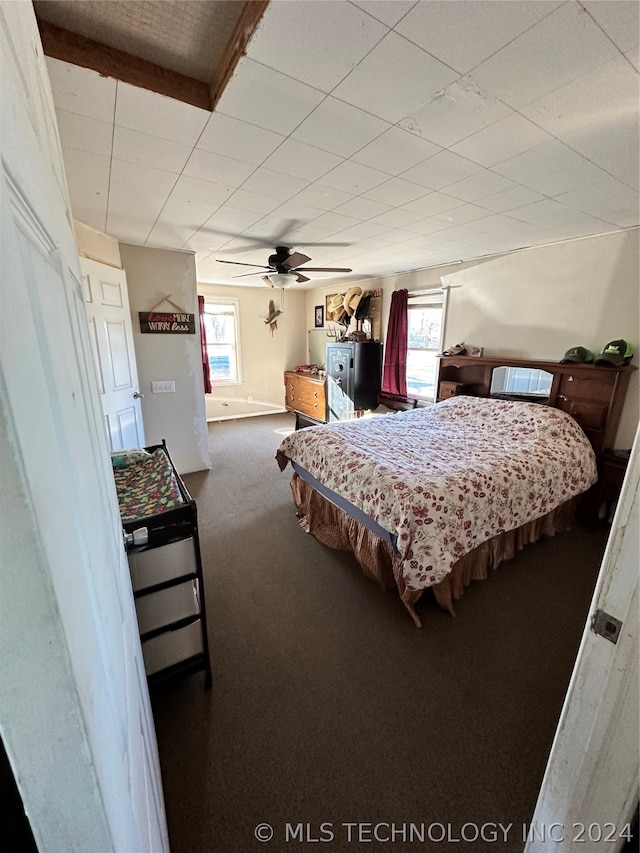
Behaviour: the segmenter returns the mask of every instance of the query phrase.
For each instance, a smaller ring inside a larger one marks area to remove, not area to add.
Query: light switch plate
[[[171,380],[162,380],[160,381],[151,381],[151,387],[152,393],[175,393],[175,381]]]

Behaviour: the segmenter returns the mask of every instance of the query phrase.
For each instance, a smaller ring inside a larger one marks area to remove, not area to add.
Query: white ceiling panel
[[[429,158],[440,150],[438,146],[414,134],[397,127],[392,127],[352,156],[355,161],[387,173],[395,175],[408,169]]]
[[[401,19],[415,4],[417,0],[352,0],[353,4],[388,26],[392,29]]]
[[[625,52],[638,46],[640,27],[640,6],[636,0],[617,0],[613,2],[609,0],[582,0],[582,4],[591,15],[614,42],[621,51]]]
[[[99,120],[78,114],[58,109],[56,114],[62,147],[71,150],[80,150],[99,155],[110,157],[112,153],[113,129],[112,123]]]
[[[403,178],[429,189],[438,190],[480,171],[480,166],[470,160],[451,151],[442,151],[421,164],[403,173]]]
[[[248,164],[241,161],[204,151],[200,149],[194,149],[182,172],[188,176],[206,181],[223,183],[239,188],[256,169],[255,164]]]
[[[313,181],[330,171],[342,162],[343,158],[303,143],[295,139],[288,139],[263,163],[264,167],[275,171]]]
[[[207,124],[197,142],[197,147],[203,150],[228,157],[258,166],[285,140],[285,136],[244,121],[219,113],[215,113],[210,116]]]
[[[385,35],[389,29],[350,3],[302,2],[274,2],[263,20],[249,47],[248,54],[254,60],[327,93],[331,91],[369,52]]]
[[[115,119],[116,125],[193,147],[197,142],[210,116],[209,112],[145,89],[119,82],[117,88]]]
[[[192,147],[115,125],[113,143],[113,155],[115,159],[143,164],[164,171],[180,174],[191,155]]]
[[[240,61],[234,74],[218,103],[217,112],[248,122],[283,135],[289,135],[298,125],[325,97],[324,93],[297,80],[266,67],[245,57]]]
[[[510,0],[467,0],[456,4],[442,3],[418,3],[395,28],[396,31],[460,73],[464,74],[491,56],[548,14],[561,3],[555,2],[521,3]]]
[[[387,174],[352,161],[344,161],[342,163],[322,178],[322,184],[329,187],[355,195],[362,194],[389,179]]]
[[[53,59],[48,62],[74,216],[126,242],[196,251],[199,280],[262,286],[252,278],[234,279],[241,267],[216,262],[216,257],[264,264],[270,246],[287,245],[309,254],[318,266],[349,266],[355,271],[343,281],[485,256],[498,252],[639,225],[639,149],[638,3],[566,0],[417,0],[308,0],[296,3],[274,0],[212,113]],[[214,0],[202,0],[191,9],[216,13]]]
[[[46,61],[51,84],[55,92],[55,105],[57,109],[112,123],[114,118],[116,91],[117,84],[114,79],[101,76],[97,72],[47,57]]]
[[[334,96],[390,122],[395,123],[419,110],[437,91],[451,83],[459,75],[451,69],[394,32],[390,32],[362,61],[333,92]]]
[[[328,97],[292,132],[292,138],[325,150],[341,157],[349,157],[389,129],[390,124],[372,115],[334,98]]]
[[[514,112],[505,118],[498,121],[453,146],[451,150],[456,153],[486,167],[491,167],[505,160],[536,147],[551,140],[551,136],[520,114]]]
[[[473,76],[482,85],[512,107],[518,109],[584,74],[616,56],[618,52],[611,40],[585,11],[579,3],[568,1],[515,40],[474,69]]]
[[[458,79],[437,93],[409,117],[399,121],[400,126],[409,131],[444,148],[448,147],[512,113],[509,107],[483,90],[471,76]]]

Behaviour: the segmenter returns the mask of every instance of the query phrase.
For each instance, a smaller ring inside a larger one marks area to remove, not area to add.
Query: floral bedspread
[[[283,440],[276,456],[282,471],[292,459],[324,485],[364,511],[383,528],[397,535],[397,547],[403,563],[403,576],[408,589],[418,590],[440,582],[458,559],[488,539],[542,516],[567,500],[587,490],[597,479],[595,456],[590,443],[576,421],[563,411],[538,404],[459,396],[428,408],[298,430]]]
[[[127,522],[148,517],[179,506],[184,503],[171,463],[162,449],[158,449],[126,467],[113,468],[122,522]]]

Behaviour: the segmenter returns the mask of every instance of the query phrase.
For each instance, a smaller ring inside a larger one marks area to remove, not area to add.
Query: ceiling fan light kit
[[[312,272],[347,273],[352,272],[351,268],[313,268],[300,266],[311,260],[311,258],[299,252],[292,252],[287,246],[277,246],[274,253],[268,257],[268,265],[262,266],[256,264],[218,259],[216,262],[255,267],[260,270],[268,270],[267,274],[261,273],[244,273],[233,278],[261,274],[262,281],[272,287],[287,288],[296,282],[301,283],[311,280],[303,273]]]

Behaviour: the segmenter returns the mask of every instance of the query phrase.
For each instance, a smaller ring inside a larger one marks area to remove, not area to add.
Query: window
[[[241,384],[241,375],[239,349],[239,303],[238,299],[206,298],[204,318],[211,380],[212,386]]]
[[[440,290],[418,296],[409,295],[408,306],[407,355],[407,396],[434,402],[436,398],[437,355],[443,350],[442,340],[446,300],[445,293]]]

